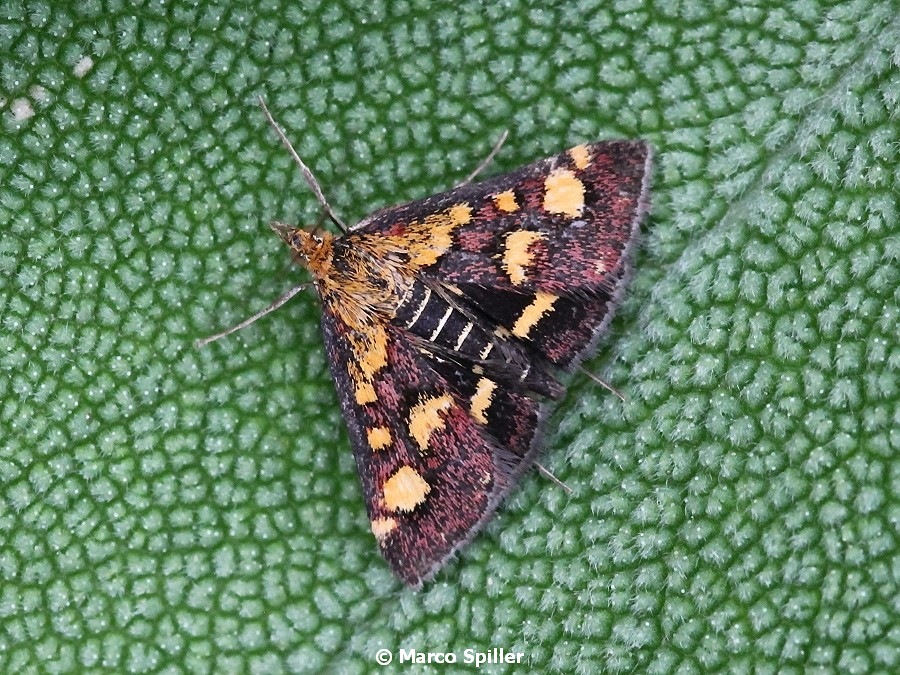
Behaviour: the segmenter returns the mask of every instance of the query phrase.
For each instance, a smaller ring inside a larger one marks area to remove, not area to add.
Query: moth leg
[[[586,369],[579,365],[577,368],[595,382],[608,390],[624,402],[626,401],[625,397],[619,391],[603,380]]]
[[[501,148],[509,134],[509,129],[503,131],[503,132],[488,155],[482,161],[464,180],[455,186],[457,188],[471,183],[474,178],[490,164]]]
[[[573,490],[559,479],[551,472],[538,462],[535,462],[534,465],[537,470],[569,494],[573,494]]]
[[[268,306],[234,326],[226,330],[199,340],[195,341],[195,347],[199,348],[239,330],[249,325],[265,315],[279,308],[287,302],[298,293],[308,287],[308,282],[297,286],[289,290]]]
[[[341,231],[346,233],[348,229],[346,226],[334,212],[326,199],[322,190],[312,172],[301,159],[284,133],[280,128],[270,113],[262,96],[258,96],[259,103],[269,123],[273,128],[298,165],[303,176],[313,192],[322,207],[330,219]]]

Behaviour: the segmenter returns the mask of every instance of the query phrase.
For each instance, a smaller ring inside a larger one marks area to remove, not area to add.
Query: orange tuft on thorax
[[[381,250],[385,243],[383,238],[371,238],[350,233],[339,239],[327,232],[314,233],[275,222],[272,227],[300,259],[310,272],[323,302],[348,326],[359,331],[369,330],[373,324],[391,319],[413,280],[401,251]],[[376,313],[382,318],[377,322],[373,320]]]

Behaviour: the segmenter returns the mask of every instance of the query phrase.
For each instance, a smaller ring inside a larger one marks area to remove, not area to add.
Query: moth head
[[[287,224],[275,221],[271,223],[271,227],[308,269],[315,275],[322,271],[329,265],[332,252],[332,245],[333,235],[325,231],[312,232]]]

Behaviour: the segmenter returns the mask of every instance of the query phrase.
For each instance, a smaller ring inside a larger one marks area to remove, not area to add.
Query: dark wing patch
[[[346,364],[357,358],[347,334],[347,327],[339,323],[332,311],[322,313],[322,325],[334,379],[351,440],[369,516],[383,555],[396,575],[415,588],[431,577],[452,555],[475,535],[522,472],[530,467],[537,447],[534,439],[540,416],[537,403],[523,396],[519,402],[508,396],[503,397],[504,416],[517,404],[516,428],[499,433],[473,418],[469,402],[435,367],[430,357],[423,354],[393,326],[387,326],[387,366],[378,372],[374,382],[376,401],[362,406],[355,401]]]

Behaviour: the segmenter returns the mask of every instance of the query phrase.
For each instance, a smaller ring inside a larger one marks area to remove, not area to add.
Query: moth
[[[639,231],[648,211],[652,150],[644,140],[623,140],[588,143],[476,184],[468,180],[446,192],[377,211],[349,229],[338,219],[318,184],[260,99],[265,115],[294,158],[326,214],[343,233],[339,236],[277,222],[271,226],[310,273],[322,305],[321,323],[331,371],[355,457],[372,531],[392,571],[405,583],[418,589],[480,530],[522,474],[535,465],[541,446],[541,428],[550,404],[565,393],[561,379],[593,351],[609,323],[628,282]],[[265,309],[228,330],[200,341],[202,345],[235,331],[277,308],[305,287],[294,287]]]

